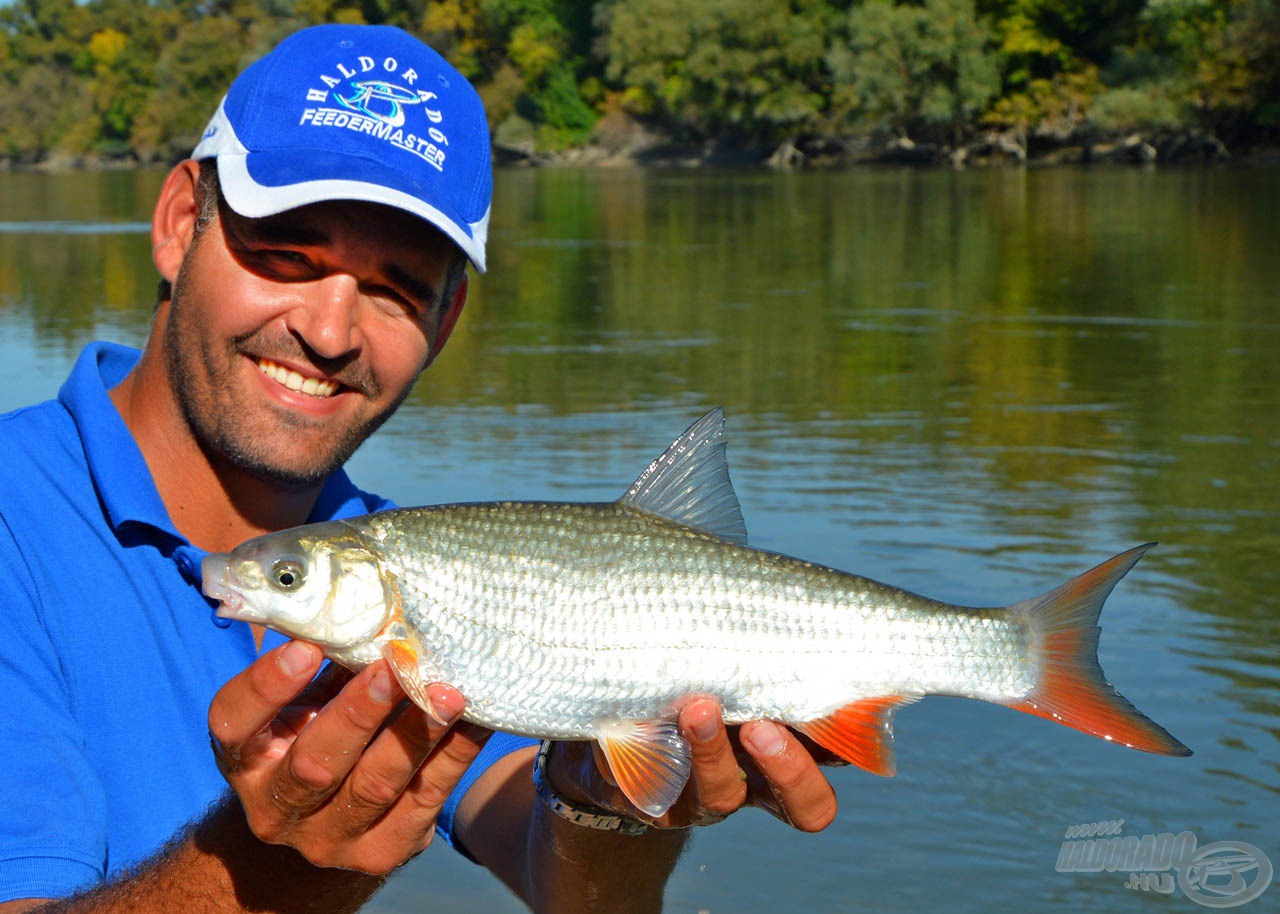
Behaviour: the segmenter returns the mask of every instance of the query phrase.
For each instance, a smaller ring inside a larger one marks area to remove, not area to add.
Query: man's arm
[[[182,911],[186,914],[234,914],[245,911],[293,911],[354,912],[381,886],[383,878],[340,870],[316,868],[289,847],[265,845],[252,835],[237,801],[232,796],[212,810],[209,815],[132,873],[67,899],[14,901],[0,906],[0,914],[31,911],[43,914],[116,914]]]
[[[758,805],[802,831],[825,829],[837,812],[834,792],[807,748],[788,730],[766,721],[742,726],[731,738],[715,702],[700,698],[682,709],[679,726],[692,748],[693,772],[690,784],[676,805],[643,835],[631,836],[585,828],[555,815],[535,797],[530,774],[534,750],[517,752],[497,762],[480,777],[462,801],[455,819],[455,838],[539,914],[573,914],[598,910],[619,914],[660,911],[666,883],[689,836],[688,825],[712,825],[745,805]],[[588,743],[557,744],[546,773],[554,789],[567,800],[633,816],[639,815],[617,788],[603,777]]]
[[[184,910],[184,914],[229,914],[247,911],[355,912],[380,886],[385,874],[430,844],[440,807],[483,744],[487,732],[469,725],[447,728],[463,710],[461,696],[446,687],[432,687],[437,721],[411,706],[392,714],[402,696],[381,662],[363,671],[331,698],[322,689],[290,706],[318,669],[321,654],[312,646],[294,642],[265,655],[220,690],[210,709],[210,730],[220,765],[236,792],[149,863],[133,873],[72,899],[50,902],[40,911],[88,914]],[[804,831],[824,828],[835,814],[834,794],[812,757],[789,731],[767,723],[743,726],[736,752],[714,702],[703,699],[683,708],[679,723],[693,750],[693,775],[682,799],[645,834],[633,837],[587,829],[555,816],[533,795],[530,751],[513,754],[493,765],[466,794],[454,822],[459,841],[538,912],[656,911],[692,824],[711,824],[748,803],[762,806]],[[602,776],[587,743],[569,743],[553,754],[547,777],[558,792],[573,801],[636,815],[618,789]]]
[[[433,720],[412,705],[396,710],[404,697],[383,663],[374,664],[345,684],[329,676],[300,696],[316,674],[322,658],[315,646],[293,642],[264,655],[220,690],[209,710],[210,731],[220,766],[236,791],[137,870],[71,899],[47,902],[14,902],[0,908],[6,914],[24,903],[49,914],[146,914],[179,910],[186,914],[234,914],[245,911],[340,913],[356,911],[381,886],[386,874],[431,843],[435,820],[445,799],[482,746],[488,732],[468,725],[450,729],[464,705],[458,692],[442,687],[431,692],[439,720]]]

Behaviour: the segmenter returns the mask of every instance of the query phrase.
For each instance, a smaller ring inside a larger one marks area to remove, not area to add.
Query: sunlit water
[[[669,911],[1196,911],[1190,899],[1124,888],[1128,873],[1060,873],[1054,869],[1067,826],[1121,818],[1128,836],[1191,830],[1200,842],[1251,842],[1280,866],[1280,560],[1280,258],[1276,240],[1280,170],[1246,170],[765,173],[516,171],[498,175],[489,274],[475,282],[463,326],[398,416],[353,459],[357,479],[405,504],[505,498],[615,498],[654,454],[710,405],[725,405],[731,424],[730,460],[753,542],[959,603],[998,605],[1038,594],[1136,542],[1161,541],[1119,587],[1104,611],[1101,662],[1120,691],[1197,752],[1189,760],[1146,756],[996,706],[933,697],[898,716],[898,778],[834,770],[842,813],[826,833],[801,836],[753,810],[697,834],[669,888]],[[54,394],[82,343],[97,336],[140,342],[155,288],[146,224],[159,173],[55,176],[0,174],[0,408],[10,408]],[[370,911],[516,911],[522,909],[482,871],[438,846],[410,866],[371,904]],[[1278,887],[1241,910],[1276,910]]]

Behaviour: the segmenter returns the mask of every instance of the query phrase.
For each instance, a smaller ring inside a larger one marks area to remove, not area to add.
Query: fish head
[[[229,553],[211,553],[202,562],[203,592],[220,603],[218,617],[257,623],[328,649],[347,649],[373,637],[386,625],[395,601],[394,589],[383,576],[378,554],[352,526],[336,521],[299,527],[250,539]]]

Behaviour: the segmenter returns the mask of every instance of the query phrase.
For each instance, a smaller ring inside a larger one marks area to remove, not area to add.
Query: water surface
[[[1089,911],[1200,910],[1191,900],[1125,889],[1126,873],[1059,874],[1054,867],[1067,826],[1123,818],[1125,835],[1192,831],[1200,842],[1249,841],[1280,865],[1280,562],[1280,265],[1275,240],[1280,170],[863,171],[839,174],[513,170],[498,175],[488,274],[473,283],[469,308],[448,349],[393,421],[353,458],[357,479],[403,503],[506,498],[615,498],[652,457],[708,406],[724,405],[731,421],[730,460],[753,542],[959,603],[996,606],[1038,594],[1136,542],[1161,542],[1116,590],[1103,616],[1101,662],[1120,691],[1197,752],[1190,760],[1144,756],[1007,709],[931,697],[898,716],[898,778],[886,781],[849,768],[833,772],[842,813],[826,833],[802,836],[751,810],[697,836],[670,884],[669,911]],[[56,176],[0,173],[0,409],[53,395],[83,342],[102,336],[135,343],[144,338],[155,292],[146,224],[159,172]],[[437,846],[395,878],[369,911],[521,911],[485,873]],[[1278,888],[1242,910],[1275,910]]]

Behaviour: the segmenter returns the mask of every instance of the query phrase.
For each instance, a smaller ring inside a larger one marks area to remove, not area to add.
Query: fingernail
[[[388,670],[384,668],[377,668],[373,674],[368,684],[368,693],[375,701],[386,704],[390,704],[394,697],[394,691],[395,685]]]
[[[433,686],[428,688],[426,693],[428,701],[427,713],[438,725],[449,726],[458,716],[458,712],[451,707],[449,700],[449,692],[442,686]]]
[[[781,753],[785,745],[785,740],[780,728],[768,721],[761,721],[752,726],[742,734],[742,739],[760,756],[772,756]]]
[[[719,730],[716,715],[709,709],[704,709],[699,719],[693,722],[690,726],[693,736],[700,742],[707,742],[713,739]]]
[[[308,671],[314,660],[314,648],[305,642],[291,641],[278,656],[278,664],[281,671],[291,678],[295,678]]]

